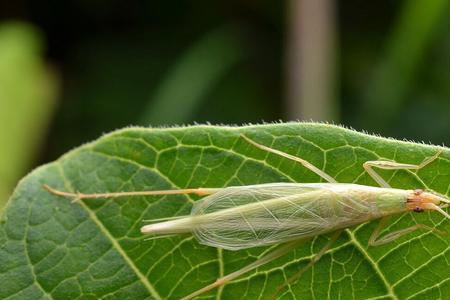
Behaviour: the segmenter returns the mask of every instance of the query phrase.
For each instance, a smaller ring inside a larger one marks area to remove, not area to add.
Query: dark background
[[[332,122],[386,136],[443,144],[450,143],[450,7],[447,1],[434,0],[400,1],[290,1],[28,1],[0,1],[0,92],[3,79],[10,92],[0,95],[0,108],[5,115],[0,131],[4,153],[0,152],[0,176],[4,182],[3,193],[10,191],[20,177],[32,167],[55,159],[72,148],[96,138],[103,133],[131,125],[154,126],[195,123],[238,124],[311,119]],[[303,96],[325,92],[324,100]],[[25,63],[16,63],[12,58],[23,52],[27,59],[13,58]],[[307,65],[306,69],[293,63],[298,58]],[[298,88],[301,92],[290,94],[288,90]],[[309,108],[315,108],[318,113],[308,114]],[[323,27],[328,34],[321,40]],[[299,110],[294,104],[303,103]],[[292,76],[298,70],[299,77]]]

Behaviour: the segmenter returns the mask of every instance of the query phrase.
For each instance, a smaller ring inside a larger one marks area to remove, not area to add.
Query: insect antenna
[[[437,205],[433,203],[428,203],[424,205],[425,208],[437,211],[447,218],[448,219],[450,219],[450,215],[440,207]]]
[[[442,197],[442,199],[439,199],[440,201],[446,203],[446,204],[450,204],[450,200],[445,198],[446,197]]]
[[[429,192],[435,195],[440,197],[439,201],[442,202],[449,204],[450,204],[450,199],[445,195],[437,192],[433,190],[429,190]]]

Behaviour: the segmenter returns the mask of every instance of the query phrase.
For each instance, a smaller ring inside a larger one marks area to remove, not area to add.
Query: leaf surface
[[[161,196],[87,200],[77,203],[50,194],[42,188],[43,183],[62,190],[89,193],[172,189],[192,187],[221,187],[273,182],[319,182],[318,176],[296,163],[259,150],[240,138],[241,132],[258,142],[306,159],[339,181],[370,185],[377,185],[363,170],[362,163],[369,160],[386,159],[407,163],[418,163],[437,152],[437,147],[371,136],[331,125],[308,123],[288,123],[240,127],[197,126],[165,129],[129,128],[114,132],[70,152],[57,161],[36,169],[19,183],[2,217],[0,228],[0,299],[178,299],[214,281],[217,277],[236,271],[274,248],[256,248],[233,252],[200,245],[190,234],[146,241],[139,231],[143,220],[188,214],[197,196]],[[434,299],[450,293],[449,237],[423,231],[410,234],[384,246],[367,247],[368,239],[376,224],[372,222],[349,229],[315,266],[277,296],[282,299]],[[224,287],[202,295],[202,299],[271,299],[275,290],[309,261],[326,242],[329,236],[316,238],[282,257],[243,276]],[[450,166],[450,152],[446,148],[438,159],[419,172],[399,171],[379,172],[394,188],[426,188],[448,195]],[[394,218],[387,231],[397,230],[420,222],[447,232],[450,224],[438,213],[413,214],[408,213]]]

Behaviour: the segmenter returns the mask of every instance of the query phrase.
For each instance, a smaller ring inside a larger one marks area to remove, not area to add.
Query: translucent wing
[[[283,242],[294,239],[316,235],[367,219],[374,207],[373,201],[370,201],[370,193],[362,193],[356,189],[353,193],[351,188],[359,186],[344,184],[309,184],[287,183],[275,183],[258,185],[226,188],[219,192],[205,198],[195,204],[191,214],[195,218],[194,234],[201,243],[211,246],[234,250]]]

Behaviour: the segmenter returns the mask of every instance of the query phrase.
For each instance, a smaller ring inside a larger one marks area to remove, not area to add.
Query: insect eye
[[[425,191],[422,189],[415,189],[414,192],[415,195],[419,195],[423,193]]]
[[[424,212],[424,209],[423,209],[419,207],[416,207],[412,210],[415,212],[420,213]]]

